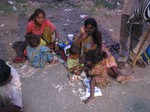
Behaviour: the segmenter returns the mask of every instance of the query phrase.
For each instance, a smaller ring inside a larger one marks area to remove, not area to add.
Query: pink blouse
[[[45,19],[40,29],[38,31],[35,27],[34,21],[29,22],[27,26],[27,30],[26,28],[27,33],[31,33],[35,34],[40,35],[44,32],[45,27],[48,26],[54,31],[56,28],[55,27],[49,20]]]

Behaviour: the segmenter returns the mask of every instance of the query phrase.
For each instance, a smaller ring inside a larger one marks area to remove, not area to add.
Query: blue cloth
[[[40,46],[32,48],[33,47],[27,46],[26,50],[27,48],[27,55],[29,63],[31,63],[31,66],[35,68],[44,68],[47,62],[50,62],[52,60],[53,56],[50,52],[50,49],[48,47],[40,45]]]

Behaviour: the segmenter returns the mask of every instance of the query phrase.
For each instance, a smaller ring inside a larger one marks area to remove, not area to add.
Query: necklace
[[[40,30],[41,27],[35,26],[35,28],[37,31]]]
[[[41,28],[41,26],[37,25],[35,21],[34,23],[35,24],[35,28],[38,32]]]

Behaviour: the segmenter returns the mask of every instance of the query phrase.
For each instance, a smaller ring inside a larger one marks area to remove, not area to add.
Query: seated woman
[[[46,45],[50,47],[51,49],[55,49],[55,44],[58,40],[58,34],[56,29],[54,25],[47,19],[46,20],[46,15],[44,11],[45,10],[43,10],[39,8],[40,9],[36,9],[35,11],[30,17],[28,21],[27,29],[26,33],[30,33],[40,35],[41,37],[41,45]],[[55,33],[55,37],[54,35]]]
[[[130,79],[129,76],[123,74],[119,71],[118,70],[116,62],[114,58],[107,49],[105,45],[103,44],[102,43],[102,34],[98,29],[97,23],[95,19],[93,18],[89,18],[85,20],[84,25],[81,29],[79,33],[75,39],[73,44],[81,48],[81,56],[84,57],[85,53],[90,50],[95,49],[97,47],[98,47],[100,51],[101,50],[107,53],[106,64],[107,68],[109,68],[109,75],[113,77],[114,78],[118,78],[116,79],[122,83],[123,83],[127,82],[125,81]]]
[[[50,49],[48,47],[41,45],[40,44],[40,37],[38,35],[34,34],[27,34],[26,37],[28,44],[29,44],[26,48],[27,56],[28,60],[32,67],[37,68],[44,68],[46,64],[47,63],[51,63],[49,62],[53,61],[53,54],[50,53]]]

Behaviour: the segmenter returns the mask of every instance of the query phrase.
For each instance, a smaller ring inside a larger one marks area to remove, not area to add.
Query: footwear
[[[123,69],[125,67],[126,63],[127,62],[122,61],[118,61],[120,62],[117,62],[117,66],[119,69]]]
[[[140,67],[145,68],[146,67],[146,63],[144,62],[141,56],[139,56],[136,62],[136,66],[137,65]],[[132,51],[130,51],[129,58],[128,60],[133,63],[134,59],[135,61],[136,54]]]
[[[12,61],[15,63],[23,63],[27,60],[26,57],[15,57]]]
[[[123,69],[125,67],[127,59],[127,56],[120,56],[117,61],[117,67],[121,69]]]

